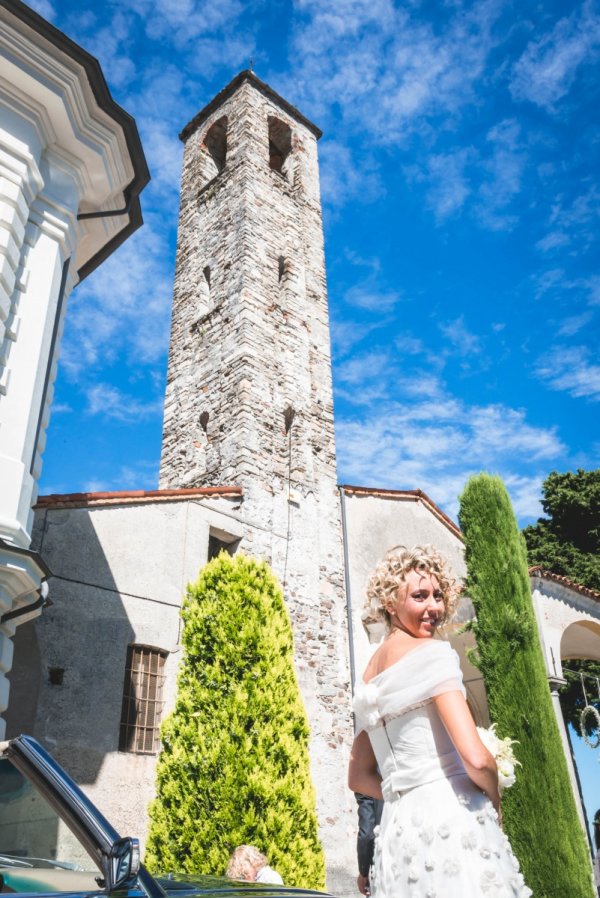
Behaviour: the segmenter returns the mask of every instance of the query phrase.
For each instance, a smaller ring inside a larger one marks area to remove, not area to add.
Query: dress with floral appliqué
[[[372,888],[374,898],[527,898],[533,894],[525,884],[509,842],[499,825],[496,812],[482,791],[471,782],[436,710],[433,698],[448,691],[459,690],[465,694],[458,657],[449,644],[438,640],[426,640],[377,676],[357,687],[354,704],[358,727],[368,732],[379,766],[385,803],[380,828],[376,836]]]

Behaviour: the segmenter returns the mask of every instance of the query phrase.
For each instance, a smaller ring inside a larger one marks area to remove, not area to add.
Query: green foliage
[[[498,734],[519,740],[515,752],[521,764],[516,783],[503,797],[504,826],[521,865],[525,880],[537,898],[593,898],[587,845],[578,818],[557,723],[553,709],[532,605],[524,540],[519,533],[508,495],[500,478],[481,474],[470,479],[461,497],[460,524],[464,534],[468,575],[466,590],[475,605],[476,617],[472,627],[477,643],[477,664],[484,677],[491,719],[497,723]]]
[[[577,583],[600,591],[600,469],[589,471],[579,469],[574,473],[551,473],[544,482],[542,506],[547,517],[538,519],[537,524],[525,528],[523,532],[527,546],[529,562],[551,572],[565,576]],[[580,678],[565,671],[567,686],[561,690],[560,699],[565,720],[580,732],[580,714],[584,704]],[[570,670],[596,677],[600,676],[600,663],[584,660],[569,660],[566,664]],[[592,703],[600,710],[600,701],[592,680],[585,678],[586,690]],[[591,715],[587,718],[587,731],[590,736],[596,732]]]
[[[324,855],[318,838],[314,791],[310,776],[308,753],[308,725],[293,666],[293,645],[291,627],[282,592],[266,564],[238,554],[234,559],[223,553],[204,568],[197,582],[189,587],[182,614],[185,654],[178,679],[176,707],[162,727],[163,748],[157,766],[157,796],[150,809],[151,822],[146,861],[151,870],[222,874],[233,849],[240,844],[252,844],[263,851],[287,884],[318,888],[324,887]]]
[[[600,469],[589,471],[579,469],[575,472],[561,473],[553,472],[544,480],[542,506],[547,517],[539,519],[536,525],[526,527],[523,531],[527,546],[530,565],[538,565],[557,574],[565,575],[576,582],[593,589],[600,590]]]
[[[600,662],[573,659],[564,661],[563,672],[567,685],[560,691],[560,701],[566,723],[570,723],[578,734],[580,734],[580,718],[585,702],[581,681],[580,672],[585,673],[584,679],[585,689],[588,703],[592,705],[600,712]],[[586,719],[585,723],[588,736],[596,737],[598,729],[591,713]]]

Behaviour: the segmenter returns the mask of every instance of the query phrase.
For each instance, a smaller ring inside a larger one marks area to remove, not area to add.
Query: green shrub
[[[241,555],[232,558],[223,553],[205,567],[196,583],[189,588],[182,612],[185,654],[179,674],[176,707],[161,729],[163,745],[157,768],[157,796],[150,809],[151,822],[146,861],[151,870],[223,873],[232,850],[241,843],[253,844],[265,853],[286,884],[324,888],[324,855],[318,838],[314,791],[309,770],[308,725],[293,666],[293,642],[290,622],[280,587],[266,564]]]
[[[497,723],[498,734],[519,740],[515,751],[521,763],[515,785],[505,793],[502,803],[505,829],[521,865],[525,880],[537,898],[593,898],[589,852],[577,813],[558,726],[552,704],[531,598],[525,547],[504,485],[498,477],[481,474],[470,479],[461,497],[460,522],[465,541],[468,576],[466,590],[475,605],[476,619],[472,626],[477,642],[476,662],[484,677],[491,720]]]

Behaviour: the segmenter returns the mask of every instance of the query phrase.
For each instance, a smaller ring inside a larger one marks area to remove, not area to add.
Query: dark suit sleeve
[[[374,846],[374,828],[380,821],[383,803],[371,797],[355,793],[356,800],[358,805],[358,824],[357,847],[358,868],[361,875],[367,877],[373,860]]]

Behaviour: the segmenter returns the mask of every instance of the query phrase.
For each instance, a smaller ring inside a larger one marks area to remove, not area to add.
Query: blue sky
[[[598,266],[598,198],[600,6],[594,3],[426,2],[395,4],[389,0],[309,0],[262,2],[167,0],[92,3],[70,0],[37,0],[32,6],[99,58],[114,98],[136,117],[153,179],[141,198],[146,225],[71,296],[40,493],[156,487],[181,163],[180,128],[252,58],[256,72],[323,129],[320,157],[333,353],[339,482],[404,489],[421,488],[455,518],[458,494],[470,473],[490,469],[504,478],[522,523],[539,516],[540,483],[551,470],[598,467],[600,370],[597,359],[600,282]]]

